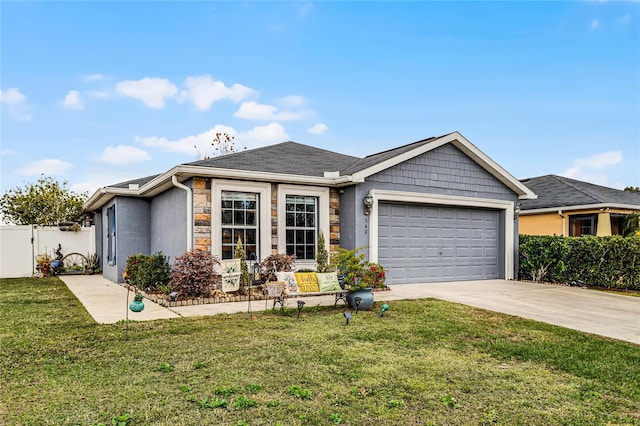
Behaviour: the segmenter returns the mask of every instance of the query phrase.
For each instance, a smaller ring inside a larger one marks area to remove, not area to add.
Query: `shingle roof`
[[[142,186],[160,175],[161,174],[157,174],[149,176],[135,179],[111,185],[108,186],[110,187],[119,188],[123,188],[128,189],[130,184],[134,184],[133,185],[137,184],[140,186]]]
[[[555,175],[546,175],[522,180],[520,181],[539,196],[534,200],[521,200],[521,210],[526,210],[598,204],[624,204],[637,206],[640,210],[640,193],[629,192]]]
[[[418,141],[392,149],[370,155],[356,161],[341,171],[341,175],[347,175],[361,171],[382,162],[392,158],[401,154],[419,147],[441,137],[440,135],[439,137],[432,137]]]
[[[289,141],[282,143],[226,155],[209,159],[186,163],[188,165],[208,167],[288,174],[308,176],[316,176],[323,177],[325,172],[338,171],[346,167],[359,158]]]

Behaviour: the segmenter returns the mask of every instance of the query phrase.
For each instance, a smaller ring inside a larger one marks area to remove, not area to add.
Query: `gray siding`
[[[162,251],[164,255],[169,257],[170,263],[173,263],[173,259],[187,250],[187,192],[178,188],[172,188],[155,197],[151,202],[150,209],[150,232],[151,236],[150,247],[151,253]]]
[[[373,188],[460,196],[476,197],[505,200],[517,200],[517,196],[497,179],[451,144],[447,144],[424,154],[404,162],[367,178],[364,186],[370,185],[367,189]]]
[[[452,145],[448,144],[368,177],[360,184],[345,188],[341,200],[341,246],[346,248],[363,247],[368,246],[368,217],[364,215],[363,199],[370,189],[379,189],[419,193],[492,199],[517,202],[518,196],[501,182]],[[504,266],[504,230],[505,212],[498,211],[499,230],[498,241],[498,265],[499,275],[503,276]],[[515,243],[517,247],[517,233],[515,233]]]

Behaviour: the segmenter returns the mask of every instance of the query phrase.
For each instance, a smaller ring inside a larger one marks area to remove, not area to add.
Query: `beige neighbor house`
[[[555,175],[547,175],[522,180],[520,181],[538,195],[538,199],[523,199],[520,206],[519,227],[519,234],[534,235],[551,235],[574,236],[595,235],[600,236],[621,235],[626,218],[631,214],[640,212],[640,193],[624,191]]]

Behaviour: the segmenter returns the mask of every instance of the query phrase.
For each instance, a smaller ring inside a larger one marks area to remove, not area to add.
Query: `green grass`
[[[129,323],[129,340],[125,340],[125,324],[97,325],[59,279],[0,279],[0,425],[111,425],[114,418],[127,425],[365,425],[496,424],[548,425],[640,424],[640,347],[545,324],[431,299],[391,303],[391,310],[381,319],[376,312],[359,312],[346,327],[340,308],[305,309],[299,321],[291,312],[254,313],[255,320],[244,314]]]

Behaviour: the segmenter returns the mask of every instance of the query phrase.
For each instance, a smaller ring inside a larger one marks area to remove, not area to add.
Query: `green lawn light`
[[[383,304],[381,308],[381,312],[380,317],[384,317],[384,313],[389,310],[389,305],[387,304]]]

